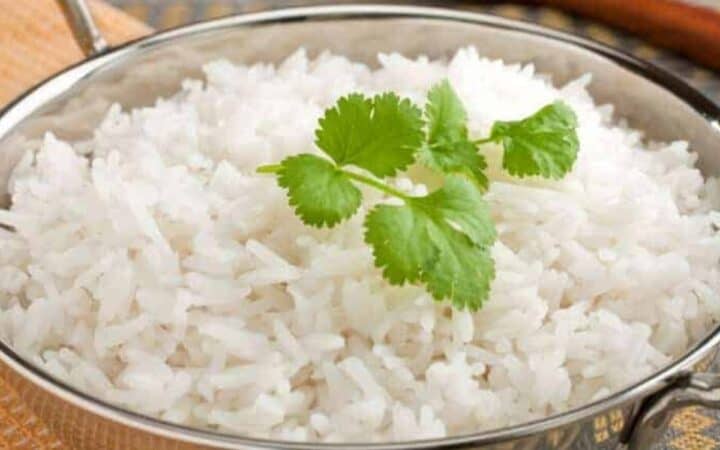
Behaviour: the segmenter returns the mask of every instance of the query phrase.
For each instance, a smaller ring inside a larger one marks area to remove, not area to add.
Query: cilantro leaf
[[[393,285],[422,280],[436,300],[448,299],[458,308],[478,309],[488,296],[491,281],[494,277],[494,264],[489,252],[489,247],[495,239],[495,232],[489,212],[475,183],[463,175],[448,175],[444,186],[427,196],[409,199],[404,206],[379,205],[367,215],[365,239],[373,248],[376,266],[383,269],[383,274]]]
[[[466,125],[467,119],[466,111],[460,99],[454,91],[448,80],[444,80],[429,91],[425,113],[428,124],[428,141],[421,149],[420,159],[428,167],[441,173],[450,173],[465,170],[469,170],[483,189],[487,189],[488,181],[484,171],[487,167],[485,159],[482,155],[478,153],[477,145],[469,139]]]
[[[361,192],[353,185],[348,176],[330,162],[322,158],[307,153],[289,157],[282,161],[278,173],[278,184],[287,189],[290,205],[294,206],[296,214],[300,217],[305,224],[317,227],[327,226],[331,227],[354,214],[359,207],[361,200]]]
[[[487,203],[483,199],[482,194],[466,175],[458,174],[451,174],[446,177],[443,187],[424,197],[415,198],[414,201],[426,209],[432,214],[454,226],[467,235],[474,244],[481,246],[492,245],[496,237],[496,233]]]
[[[560,179],[571,169],[576,159],[579,146],[579,141],[576,131],[577,119],[573,111],[564,102],[556,102],[541,109],[531,116],[518,121],[498,121],[493,126],[490,138],[494,141],[501,141],[504,147],[503,166],[510,174],[521,177],[525,176],[540,175],[547,178]]]
[[[438,256],[438,249],[431,243],[427,223],[427,217],[409,206],[400,206],[378,205],[370,211],[366,217],[365,226],[365,241],[373,247],[376,266],[383,269],[383,276],[392,284],[401,285],[407,282],[415,282],[420,280],[421,275],[425,268],[430,268]]]
[[[457,309],[478,310],[489,296],[491,283],[495,276],[494,262],[490,253],[489,248],[473,245],[466,236],[446,227],[436,226],[429,229],[433,244],[439,249],[440,256],[437,261],[430,269],[423,272],[422,279],[426,284],[429,291],[436,300],[449,299]]]
[[[420,110],[407,99],[401,99],[393,93],[386,93],[370,99],[361,94],[352,94],[340,99],[334,107],[327,110],[320,120],[316,136],[316,144],[340,166],[353,165],[367,170],[377,177],[392,176],[414,162],[416,153],[422,144],[424,136],[422,115]]]
[[[430,144],[423,147],[420,152],[420,161],[431,169],[445,174],[456,172],[468,172],[472,174],[475,181],[484,191],[488,188],[489,180],[483,171],[488,167],[484,156],[478,153],[476,145],[468,140],[461,140],[457,141],[440,141],[434,144]]]
[[[454,141],[463,139],[467,139],[467,130],[466,126],[467,114],[462,102],[455,92],[447,79],[432,87],[428,93],[425,113],[427,117],[428,125],[428,141],[435,142],[442,140]]]

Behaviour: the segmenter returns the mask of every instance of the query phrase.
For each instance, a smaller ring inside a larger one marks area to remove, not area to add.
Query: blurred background
[[[686,16],[685,12],[667,11],[665,7],[669,2],[665,0],[561,0],[497,1],[434,1],[396,2],[450,7],[470,10],[537,23],[590,38],[627,51],[641,58],[652,61],[686,78],[695,86],[716,100],[720,102],[720,58],[716,58],[715,68],[709,68],[675,52],[663,49],[667,44],[683,49],[692,49],[692,33],[714,31],[698,29],[704,27],[713,27],[709,16],[707,23]],[[108,0],[111,4],[157,29],[164,29],[195,21],[239,13],[254,12],[282,7],[329,3],[343,3],[311,0]],[[717,14],[717,47],[720,48],[720,0],[678,0],[673,3],[682,3],[707,9],[708,16]],[[666,20],[674,23],[677,28],[664,30],[650,30],[650,20]],[[628,15],[627,5],[634,5],[643,14],[636,16]],[[710,54],[710,49],[700,49],[705,53]],[[377,1],[364,3],[384,3]]]
[[[391,0],[375,0],[374,3],[395,3],[433,5],[474,11],[532,22],[593,39],[628,52],[642,59],[656,63],[682,77],[715,101],[720,102],[720,0],[478,0],[451,1],[429,0],[406,2]],[[83,54],[73,40],[56,0],[0,0],[0,105],[6,103],[42,79],[81,59]],[[254,12],[285,7],[329,3],[350,3],[346,0],[325,1],[311,0],[88,0],[101,28],[112,45],[152,32],[201,20],[233,14]],[[371,3],[366,0],[355,0],[356,3]]]

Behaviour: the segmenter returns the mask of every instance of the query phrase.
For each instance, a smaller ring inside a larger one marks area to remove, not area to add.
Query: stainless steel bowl
[[[645,130],[649,138],[666,140],[684,138],[700,156],[699,166],[705,174],[720,174],[720,109],[681,80],[649,64],[602,45],[545,28],[484,15],[439,9],[392,6],[333,6],[292,9],[220,19],[163,32],[108,51],[79,0],[66,0],[68,11],[84,47],[95,53],[85,61],[47,80],[6,108],[0,115],[0,185],[5,186],[9,172],[21,153],[49,129],[66,140],[86,137],[113,101],[128,108],[151,104],[155,98],[176,91],[182,78],[198,75],[202,63],[221,57],[237,62],[280,61],[301,45],[313,53],[327,49],[373,65],[378,52],[399,51],[408,55],[424,54],[436,59],[448,56],[460,46],[475,45],[483,54],[512,62],[531,62],[561,84],[588,72],[594,76],[590,90],[598,101],[614,103],[619,116],[628,118],[632,126]],[[625,446],[648,449],[675,407],[696,403],[720,408],[720,376],[701,372],[714,358],[720,334],[716,329],[675,363],[609,398],[548,418],[498,430],[448,438],[400,443],[347,445],[308,444],[255,439],[175,425],[119,408],[91,397],[41,371],[18,355],[10,346],[0,342],[0,375],[17,389],[34,411],[73,449],[188,449],[192,448],[279,449],[525,449],[614,448]]]

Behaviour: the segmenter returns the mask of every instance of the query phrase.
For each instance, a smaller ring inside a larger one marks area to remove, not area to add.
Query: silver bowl
[[[531,62],[561,84],[588,72],[594,76],[590,91],[599,102],[614,103],[618,116],[627,118],[632,126],[646,131],[648,138],[663,140],[689,139],[704,175],[720,175],[720,109],[687,84],[659,68],[601,44],[529,24],[478,14],[431,8],[391,6],[334,6],[291,9],[220,19],[170,30],[108,50],[80,0],[66,0],[68,15],[82,44],[92,54],[88,59],[47,80],[0,112],[0,194],[4,196],[9,172],[21,154],[48,129],[67,140],[86,138],[113,101],[127,108],[148,105],[157,97],[173,93],[184,77],[198,77],[200,65],[219,56],[239,63],[278,62],[302,45],[312,54],[327,49],[373,65],[378,52],[398,51],[408,55],[424,54],[434,58],[446,57],[459,47],[473,44],[485,55],[511,62]],[[179,449],[212,448],[255,449],[507,449],[648,448],[662,431],[671,412],[677,407],[694,403],[720,408],[720,376],[704,372],[714,360],[720,332],[716,329],[670,366],[605,399],[537,421],[491,431],[439,439],[395,443],[346,445],[286,442],[250,438],[172,424],[114,406],[90,396],[38,369],[0,341],[0,375],[19,392],[28,405],[73,449]]]

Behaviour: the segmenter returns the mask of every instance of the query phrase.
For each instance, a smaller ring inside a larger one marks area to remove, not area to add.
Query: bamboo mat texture
[[[5,104],[31,86],[66,66],[82,59],[82,53],[76,44],[55,0],[0,0],[0,105]],[[153,29],[162,29],[204,19],[239,13],[322,2],[262,0],[107,0],[109,4],[91,0],[91,9],[109,44],[116,44],[150,33]],[[720,76],[693,64],[682,58],[649,45],[638,39],[598,24],[567,15],[553,9],[507,5],[481,6],[463,6],[476,11],[534,22],[591,38],[622,49],[658,64],[678,74],[716,101],[720,101]],[[71,450],[53,436],[46,424],[42,423],[5,382],[0,378],[0,449],[56,449]],[[720,413],[694,407],[683,410],[674,417],[663,441],[657,448],[664,450],[720,450]],[[720,0],[694,0],[695,3],[720,10]],[[597,444],[602,443],[602,428],[610,425],[606,423],[595,423]]]

